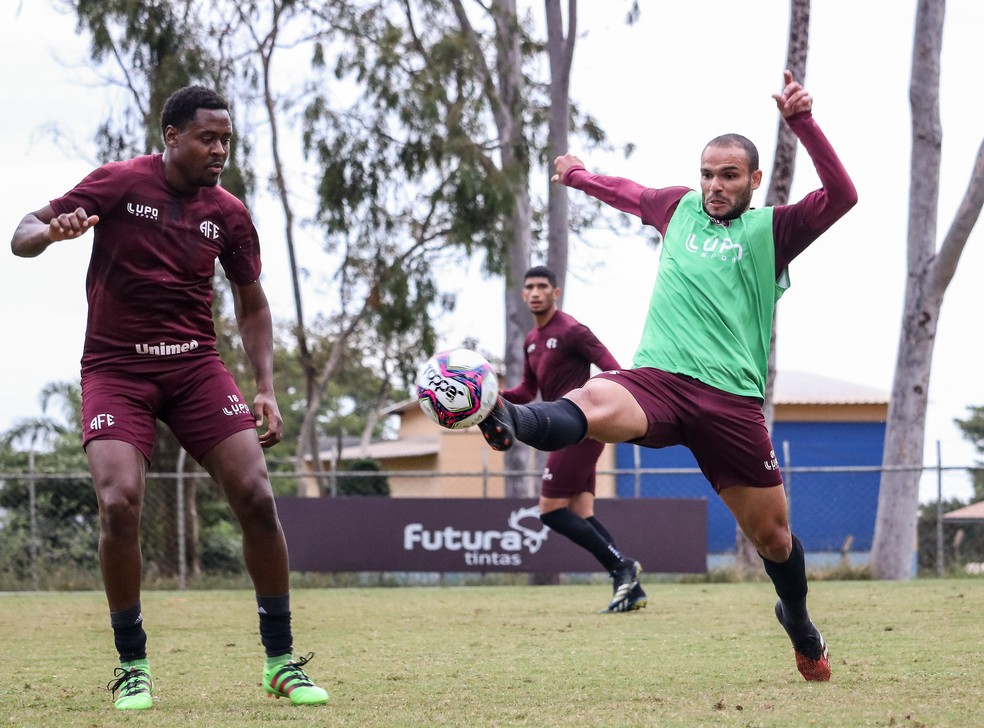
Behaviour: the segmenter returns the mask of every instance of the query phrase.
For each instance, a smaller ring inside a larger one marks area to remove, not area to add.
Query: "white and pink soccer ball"
[[[468,349],[459,348],[436,353],[420,367],[417,376],[417,397],[421,408],[436,424],[449,429],[462,429],[475,425],[484,419],[493,408],[498,397],[499,388],[497,375],[489,362],[476,352]]]

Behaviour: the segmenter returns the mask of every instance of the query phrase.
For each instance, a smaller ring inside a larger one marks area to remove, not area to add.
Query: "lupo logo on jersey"
[[[709,237],[701,244],[697,242],[696,234],[691,234],[687,239],[685,245],[688,251],[698,253],[703,257],[717,257],[724,261],[736,262],[741,260],[743,256],[742,244],[734,242],[730,237],[721,238],[715,237]]]
[[[426,530],[421,523],[407,524],[404,529],[404,550],[411,551],[418,547],[431,552],[442,551],[463,552],[465,564],[469,566],[518,566],[522,564],[522,550],[534,555],[541,548],[549,533],[549,528],[545,525],[535,530],[521,524],[526,519],[538,519],[539,513],[538,505],[513,511],[508,520],[509,530],[470,531],[458,529],[450,525],[440,530]]]
[[[215,240],[219,238],[220,232],[219,226],[208,220],[201,222],[199,228],[201,233],[208,239]]]
[[[144,204],[128,202],[126,206],[127,211],[132,215],[143,218],[157,220],[159,217],[159,213],[158,209],[152,206]]]

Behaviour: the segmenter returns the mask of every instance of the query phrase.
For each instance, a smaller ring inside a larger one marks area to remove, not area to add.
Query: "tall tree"
[[[968,187],[941,245],[937,248],[937,233],[942,137],[940,114],[940,63],[946,0],[917,0],[910,86],[913,143],[911,153],[907,253],[907,272],[903,318],[888,417],[871,565],[876,577],[888,579],[906,579],[912,575],[913,549],[917,539],[918,495],[924,449],[926,413],[933,352],[943,296],[955,272],[964,247],[984,204],[984,140],[979,148]]]
[[[507,383],[519,382],[523,359],[522,341],[533,320],[516,292],[531,258],[534,213],[530,192],[531,159],[542,158],[533,148],[543,123],[541,86],[530,83],[525,65],[541,49],[530,37],[511,0],[489,4],[459,0],[443,3],[420,0],[398,4],[379,2],[347,3],[331,24],[344,30],[356,49],[343,70],[357,72],[366,97],[375,103],[344,119],[332,118],[333,134],[321,133],[321,139],[330,139],[333,160],[346,160],[327,167],[323,187],[337,195],[332,210],[350,213],[356,202],[387,186],[395,172],[401,190],[398,200],[415,188],[418,203],[406,208],[404,223],[395,226],[396,216],[388,214],[389,235],[403,228],[439,241],[447,251],[483,252],[487,272],[504,276],[506,340],[504,363]],[[532,495],[532,480],[527,477],[514,477],[506,482],[509,495]],[[508,471],[528,470],[527,454],[518,449],[506,459]],[[350,118],[373,122],[371,143],[363,130],[351,130]],[[390,118],[377,121],[373,108],[389,111]],[[390,173],[381,178],[377,169]]]
[[[577,33],[577,0],[567,0],[567,28],[565,33],[560,0],[544,0],[547,36],[546,46],[550,69],[549,88],[549,111],[546,166],[549,170],[554,159],[568,152],[571,121],[570,94],[570,80]],[[569,207],[566,187],[548,184],[547,229],[547,249],[546,264],[557,276],[557,285],[563,289],[566,281],[569,253]]]
[[[502,171],[511,188],[511,209],[508,215],[502,242],[505,254],[504,286],[505,334],[504,361],[506,386],[516,386],[519,382],[523,371],[525,334],[533,324],[532,316],[517,292],[531,261],[533,216],[530,189],[531,155],[528,142],[530,133],[526,121],[528,90],[522,67],[525,34],[520,24],[515,0],[502,0],[488,6],[494,25],[494,74],[488,63],[481,42],[460,0],[452,0],[461,30],[473,55],[485,98],[491,110],[496,132],[496,146]],[[532,478],[525,475],[511,475],[506,477],[505,490],[507,497],[532,497],[535,491]],[[504,457],[507,471],[517,473],[530,470],[530,448],[514,446]]]
[[[795,159],[799,141],[787,124],[779,118],[776,143],[770,180],[765,202],[765,206],[788,204],[795,168]],[[806,66],[809,44],[810,0],[790,0],[790,18],[787,45],[786,68],[792,71],[794,78],[805,84]],[[772,432],[775,416],[774,389],[777,367],[776,360],[777,318],[774,313],[768,369],[763,409],[767,426]],[[736,562],[739,569],[747,572],[760,569],[761,560],[756,550],[740,527],[736,527]]]

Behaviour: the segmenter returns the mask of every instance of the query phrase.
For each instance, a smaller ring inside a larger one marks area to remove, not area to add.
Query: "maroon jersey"
[[[153,369],[157,363],[174,362],[215,354],[215,331],[212,317],[213,279],[217,257],[231,282],[242,285],[258,281],[261,269],[258,236],[244,204],[222,187],[203,187],[192,195],[180,194],[166,182],[162,154],[109,163],[95,170],[64,196],[50,202],[56,215],[82,208],[90,215],[98,215],[86,283],[88,314],[82,365],[83,371],[108,364]]]
[[[552,401],[581,386],[590,378],[590,364],[596,364],[601,370],[612,370],[620,368],[614,357],[591,330],[566,313],[558,310],[543,327],[536,327],[528,333],[525,339],[525,362],[522,382],[516,387],[502,392],[502,396],[509,401],[522,404],[532,401],[539,391],[544,401]]]

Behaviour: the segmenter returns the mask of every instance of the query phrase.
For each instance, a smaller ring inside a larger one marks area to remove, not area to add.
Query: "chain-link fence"
[[[98,560],[99,516],[89,473],[68,473],[0,473],[0,591],[101,589]],[[218,486],[205,473],[152,473],[148,475],[141,526],[144,584],[149,588],[176,588],[249,584],[242,556],[239,527]],[[828,555],[831,562],[851,556],[852,564],[864,566],[873,536],[880,468],[873,467],[784,468],[793,527],[814,559]],[[984,563],[984,520],[949,523],[942,515],[968,503],[973,498],[973,468],[936,466],[923,468],[919,528],[918,569],[924,575],[981,570]],[[636,469],[600,472],[617,476],[619,497],[702,497],[708,499],[708,550],[712,557],[726,557],[734,547],[735,523],[696,469]],[[339,492],[335,479],[379,478],[396,475],[429,478],[502,478],[516,473],[436,473],[332,472],[313,474],[328,484],[325,493]],[[295,473],[271,473],[278,494],[298,493]]]

